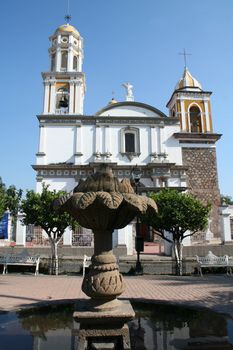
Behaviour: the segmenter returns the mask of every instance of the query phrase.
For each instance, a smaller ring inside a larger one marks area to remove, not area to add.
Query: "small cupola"
[[[176,90],[189,91],[202,91],[202,87],[198,80],[193,77],[189,71],[187,67],[185,67],[184,70],[183,74],[181,78],[175,87],[175,92]]]

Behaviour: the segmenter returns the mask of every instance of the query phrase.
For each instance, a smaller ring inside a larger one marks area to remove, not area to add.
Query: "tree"
[[[5,185],[2,181],[2,179],[0,176],[0,220],[1,220],[5,211],[5,189],[6,191]]]
[[[23,191],[20,188],[18,191],[14,185],[12,185],[8,188],[6,189],[5,196],[5,208],[9,210],[12,217],[14,221],[16,221],[17,215],[20,209]]]
[[[153,227],[158,235],[168,242],[172,243],[176,264],[176,271],[177,275],[182,275],[182,249],[183,245],[182,242],[186,237],[194,235],[198,231],[204,230],[208,224],[208,217],[210,209],[210,204],[204,205],[201,201],[186,193],[179,192],[176,190],[168,189],[164,189],[157,193],[151,193],[150,196],[156,203],[158,207],[158,214],[153,216],[149,215],[142,217],[142,221]],[[170,232],[170,236],[166,234]]]
[[[47,233],[49,240],[51,248],[51,256],[50,273],[58,275],[58,257],[57,248],[58,244],[61,239],[66,228],[69,226],[73,229],[78,225],[76,221],[67,213],[60,213],[56,211],[53,205],[54,201],[60,197],[66,194],[64,191],[49,191],[47,185],[43,184],[42,191],[41,193],[37,193],[32,190],[26,192],[26,198],[22,201],[21,210],[24,214],[24,218],[22,220],[23,224],[27,225],[32,224],[39,226]]]
[[[221,203],[224,205],[233,205],[233,200],[231,196],[227,195],[221,195]]]
[[[20,188],[18,191],[14,185],[10,185],[8,189],[0,177],[0,220],[6,210],[9,210],[10,214],[12,217],[15,223],[18,212],[20,208],[22,196],[23,191]]]
[[[5,210],[5,194],[3,190],[1,188],[0,191],[0,222],[4,214]]]

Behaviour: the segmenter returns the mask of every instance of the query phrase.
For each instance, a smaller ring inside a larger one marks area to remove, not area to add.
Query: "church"
[[[50,189],[70,191],[76,186],[80,179],[84,179],[89,175],[96,171],[100,163],[107,163],[120,180],[124,177],[132,178],[132,174],[135,169],[140,172],[140,181],[137,187],[138,192],[143,195],[152,191],[158,191],[162,188],[172,188],[190,192],[206,202],[212,202],[212,207],[208,230],[192,237],[186,244],[191,245],[203,243],[221,243],[222,239],[221,235],[222,227],[219,211],[220,199],[216,158],[216,143],[222,135],[214,132],[211,109],[211,92],[203,89],[199,81],[193,77],[186,66],[167,101],[167,114],[150,105],[134,100],[133,87],[130,82],[121,82],[125,91],[125,101],[112,100],[100,110],[95,112],[91,115],[84,115],[84,105],[86,86],[83,68],[84,52],[84,41],[77,29],[68,23],[58,27],[49,39],[51,44],[49,49],[50,69],[42,74],[44,89],[43,112],[37,116],[39,123],[39,147],[36,156],[36,164],[32,166],[36,173],[36,191],[40,192],[42,188],[42,183],[48,184]],[[133,254],[134,248],[134,227],[133,223],[124,229],[114,232],[114,245],[125,245],[127,249],[127,254]],[[67,231],[64,238],[70,245],[77,244],[82,234],[91,235],[84,229],[77,233],[76,239],[75,233]],[[145,236],[145,240],[150,238]]]

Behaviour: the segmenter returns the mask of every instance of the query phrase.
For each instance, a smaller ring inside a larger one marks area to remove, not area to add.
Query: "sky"
[[[84,113],[88,115],[94,114],[111,100],[113,90],[117,101],[125,100],[124,91],[121,84],[127,81],[131,82],[134,87],[135,100],[149,104],[168,114],[166,104],[183,72],[184,66],[183,57],[179,54],[185,48],[192,55],[187,57],[187,66],[192,75],[201,83],[204,90],[213,92],[211,99],[214,132],[222,134],[221,140],[217,142],[217,161],[221,194],[233,196],[233,164],[232,157],[233,121],[233,0],[227,0],[89,0],[70,0],[71,24],[77,28],[84,40],[84,60],[83,71],[86,76],[87,91],[84,103]],[[36,116],[42,112],[43,100],[43,86],[41,72],[49,70],[49,60],[48,49],[50,45],[49,38],[58,26],[65,23],[64,17],[67,12],[67,0],[7,0],[0,3],[2,28],[0,61],[1,67],[1,95],[3,99],[0,110],[0,176],[7,186],[14,184],[17,188],[28,189],[35,189],[35,172],[31,166],[35,161],[35,155],[38,150],[39,128]]]

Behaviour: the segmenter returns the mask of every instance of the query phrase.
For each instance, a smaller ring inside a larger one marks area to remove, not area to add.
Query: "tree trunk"
[[[176,275],[181,276],[183,275],[183,266],[182,261],[183,263],[182,250],[183,248],[182,241],[179,239],[175,240],[174,239],[173,246],[174,251],[176,266]]]
[[[50,264],[49,271],[51,275],[58,275],[58,254],[57,250],[58,242],[51,238],[50,240],[51,250],[51,259]]]

